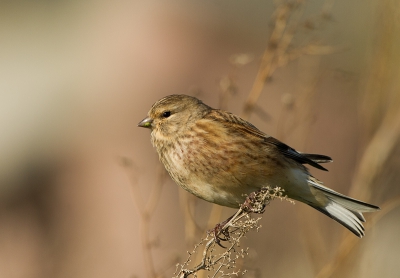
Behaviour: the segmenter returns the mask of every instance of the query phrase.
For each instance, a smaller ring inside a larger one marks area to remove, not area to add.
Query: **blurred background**
[[[400,220],[400,51],[400,2],[395,0],[307,1],[242,1],[236,0],[204,1],[0,1],[0,277],[172,277],[177,262],[183,262],[207,229],[234,213],[233,209],[219,208],[188,195],[166,175],[151,144],[149,131],[137,127],[153,103],[163,96],[174,93],[195,95],[211,106],[223,108],[246,118],[262,130],[301,151],[331,155],[335,163],[327,165],[329,173],[311,169],[313,175],[335,190],[381,207],[381,212],[367,215],[366,236],[360,240],[334,221],[305,205],[274,201],[265,211],[260,232],[250,232],[241,244],[251,250],[239,267],[249,270],[248,277],[396,277],[400,271]]]

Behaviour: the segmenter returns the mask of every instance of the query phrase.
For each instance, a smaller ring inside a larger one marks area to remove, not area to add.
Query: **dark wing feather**
[[[330,158],[331,157],[325,155],[315,154],[301,153],[300,151],[301,155],[302,155],[308,158],[317,163],[326,163],[334,161]]]
[[[285,156],[294,160],[302,164],[308,164],[316,168],[326,171],[329,171],[317,163],[324,163],[333,161],[330,157],[324,155],[312,154],[301,153],[292,148],[278,140],[264,133],[258,129],[250,123],[231,113],[219,110],[213,110],[206,116],[213,120],[229,122],[230,125],[234,125],[235,130],[241,130],[263,139],[265,143],[270,144],[276,146],[279,151]]]
[[[326,156],[310,154],[303,154],[298,152],[294,149],[276,139],[272,137],[266,137],[265,141],[274,145],[278,148],[281,153],[290,158],[302,164],[308,164],[312,166],[321,170],[328,171],[327,169],[318,164],[322,160],[323,162],[327,162],[332,161],[330,157]]]

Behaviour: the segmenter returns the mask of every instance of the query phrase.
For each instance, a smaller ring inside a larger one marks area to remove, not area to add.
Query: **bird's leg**
[[[239,214],[243,213],[256,213],[260,214],[264,213],[266,204],[263,195],[268,192],[268,188],[262,188],[254,192],[250,193],[246,198],[245,202],[240,206],[240,210],[235,214],[223,221],[219,223],[212,229],[208,231],[208,234],[212,234],[217,244],[222,247],[225,248],[221,243],[221,241],[228,241],[230,238],[229,227],[225,227],[231,220]]]
[[[227,248],[221,244],[221,241],[228,241],[230,237],[228,229],[229,227],[224,228],[225,225],[232,219],[234,215],[231,216],[225,220],[217,224],[216,225],[214,228],[208,231],[208,234],[212,234],[213,238],[214,236],[215,241],[220,247],[225,248]],[[221,237],[222,234],[225,237]]]

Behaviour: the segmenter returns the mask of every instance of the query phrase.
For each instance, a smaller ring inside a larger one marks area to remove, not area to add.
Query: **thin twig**
[[[141,246],[147,277],[153,278],[154,277],[159,277],[159,275],[155,269],[153,257],[151,253],[150,226],[150,222],[161,195],[163,185],[165,182],[166,177],[165,170],[160,168],[158,172],[157,180],[155,184],[152,189],[149,199],[145,203],[141,197],[140,190],[137,180],[137,176],[132,169],[134,169],[134,165],[132,161],[126,158],[123,159],[124,164],[123,165],[130,170],[129,172],[129,177],[131,184],[131,189],[132,197],[140,218],[140,228]]]
[[[265,50],[252,88],[245,102],[242,117],[247,120],[255,109],[258,100],[265,85],[271,78],[278,68],[286,66],[290,62],[304,55],[325,55],[337,52],[344,47],[335,47],[315,42],[308,42],[302,47],[293,48],[293,43],[294,37],[300,25],[299,22],[304,10],[304,3],[300,2],[293,2],[285,1],[276,7],[275,13],[273,29],[269,38],[267,46]],[[329,11],[329,5],[324,8]]]
[[[245,103],[244,110],[242,116],[243,118],[248,119],[260,95],[265,83],[272,75],[275,69],[273,65],[273,60],[276,55],[277,49],[282,49],[283,45],[281,39],[283,36],[287,25],[288,19],[293,8],[291,4],[287,3],[283,3],[276,8],[276,19],[274,23],[274,28],[270,36],[267,48],[264,52],[260,66],[252,88]],[[284,45],[287,45],[286,41]]]

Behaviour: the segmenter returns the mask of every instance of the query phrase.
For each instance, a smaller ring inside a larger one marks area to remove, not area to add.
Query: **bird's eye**
[[[167,118],[171,115],[171,112],[170,111],[166,111],[162,113],[162,117]]]

